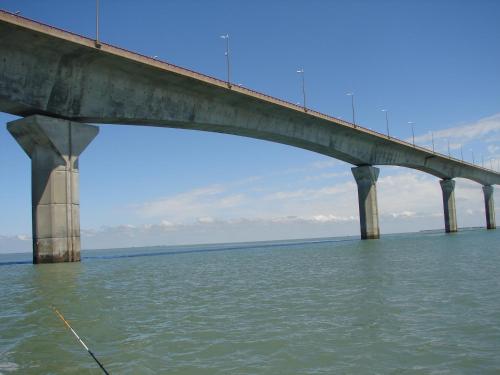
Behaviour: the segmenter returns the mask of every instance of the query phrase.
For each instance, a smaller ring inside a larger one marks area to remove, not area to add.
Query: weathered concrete
[[[219,132],[262,139],[298,147],[336,158],[355,165],[396,165],[417,169],[434,175],[442,179],[461,177],[473,180],[485,185],[500,184],[500,174],[387,136],[311,110],[304,111],[302,107],[237,86],[227,87],[227,82],[213,78],[102,43],[99,49],[95,47],[95,41],[0,11],[0,111],[22,116],[38,113],[84,122],[145,125]]]
[[[357,184],[358,192],[359,213],[360,219],[361,239],[378,239],[380,236],[378,214],[378,209],[376,184],[379,174],[379,169],[371,166],[362,166],[358,167],[352,168],[352,172]]]
[[[493,186],[483,186],[483,190],[485,203],[485,209],[487,229],[496,229],[495,209],[494,200],[494,190]]]
[[[39,115],[35,115],[8,123],[8,129],[30,158],[32,166],[32,209],[33,243],[33,263],[71,262],[80,260],[79,179],[78,157],[98,133],[98,127]]]
[[[448,233],[457,232],[457,226],[456,211],[454,191],[455,185],[455,181],[450,179],[446,179],[440,181],[443,197],[444,218],[445,222],[445,231]]]

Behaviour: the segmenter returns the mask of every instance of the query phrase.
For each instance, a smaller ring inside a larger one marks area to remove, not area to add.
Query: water
[[[386,236],[377,242],[346,239],[340,241],[283,243],[113,250],[83,252],[84,261],[80,263],[33,266],[21,262],[30,260],[30,254],[0,256],[0,374],[100,374],[98,367],[50,309],[50,305],[56,305],[112,374],[484,374],[499,374],[500,367],[500,231],[477,230],[450,235],[439,234],[413,234]]]

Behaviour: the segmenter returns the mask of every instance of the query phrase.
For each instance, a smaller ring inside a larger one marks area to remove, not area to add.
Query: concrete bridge
[[[435,152],[269,96],[191,71],[39,23],[0,10],[0,111],[24,117],[8,124],[8,129],[32,160],[33,255],[35,263],[67,261],[78,261],[80,257],[80,243],[78,175],[78,157],[97,134],[98,127],[87,123],[127,124],[198,130],[238,135],[291,145],[335,158],[354,165],[352,171],[358,187],[361,239],[379,239],[376,183],[380,171],[374,165],[391,165],[412,168],[431,174],[441,179],[446,233],[457,231],[454,189],[456,176],[483,184],[487,229],[496,228],[492,186],[500,183],[499,173]]]

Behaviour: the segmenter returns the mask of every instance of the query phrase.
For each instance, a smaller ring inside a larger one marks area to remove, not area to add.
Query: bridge
[[[32,177],[33,258],[35,263],[76,261],[80,260],[79,185],[78,157],[97,134],[98,127],[86,123],[127,124],[207,131],[250,137],[302,148],[350,163],[358,189],[361,239],[379,239],[378,210],[376,184],[379,173],[378,165],[389,165],[413,168],[438,177],[442,188],[445,225],[446,232],[457,232],[457,225],[454,192],[455,178],[460,177],[475,181],[483,186],[487,229],[496,228],[492,186],[500,184],[500,173],[450,157],[321,113],[195,72],[24,18],[0,10],[0,111],[23,117],[8,124],[8,129],[31,159]]]

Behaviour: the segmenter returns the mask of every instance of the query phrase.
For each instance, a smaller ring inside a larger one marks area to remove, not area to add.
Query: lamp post
[[[474,153],[472,149],[470,149],[472,156],[472,164],[476,164],[475,163]]]
[[[431,133],[432,145],[432,149],[434,153],[435,151],[434,136],[432,131]]]
[[[303,101],[303,105],[304,111],[307,111],[306,102],[305,82],[305,75],[304,70],[305,69],[301,68],[296,70],[297,73],[301,74],[302,78],[302,85]]]
[[[99,41],[99,0],[96,0],[96,32],[95,45],[96,47],[100,47],[101,45]]]
[[[451,157],[450,146],[450,142],[448,138],[447,142],[448,146],[448,156]]]
[[[230,61],[229,42],[229,34],[227,34],[219,36],[226,41],[226,49],[225,54],[226,58],[227,78],[227,84],[229,88],[230,86]]]
[[[461,144],[460,147],[461,157],[462,161],[464,161],[463,152],[463,148]]]
[[[415,141],[414,130],[414,126],[415,122],[409,121],[408,122],[408,123],[411,127],[412,132],[413,146],[415,146]]]
[[[390,139],[389,124],[388,115],[388,111],[387,109],[383,109],[380,111],[385,112],[386,124],[387,135]]]
[[[354,96],[355,96],[353,92],[348,92],[350,93],[346,93],[346,95],[351,97],[352,115],[352,122],[355,128],[356,126],[355,117],[355,113]]]

